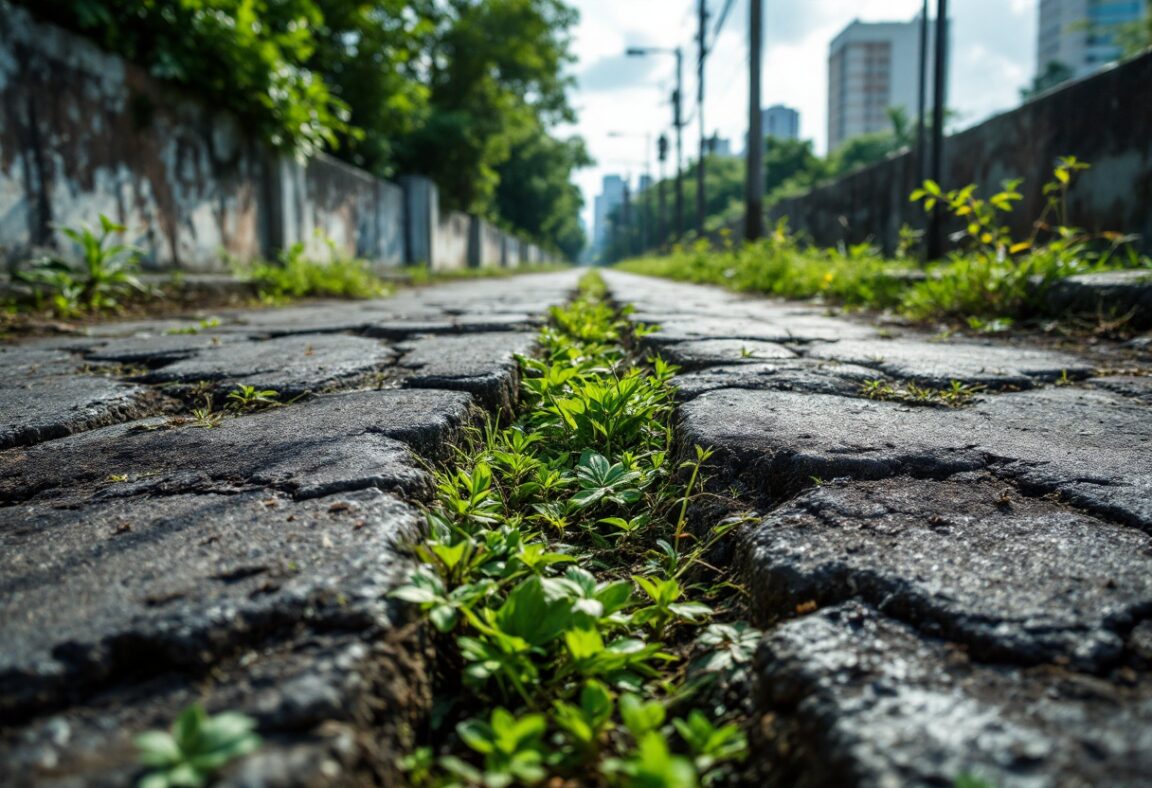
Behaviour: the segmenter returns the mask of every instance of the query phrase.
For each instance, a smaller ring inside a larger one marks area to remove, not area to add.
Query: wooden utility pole
[[[920,42],[918,84],[918,97],[917,128],[915,154],[915,163],[916,167],[915,184],[916,188],[920,188],[926,178],[927,163],[926,138],[927,90],[928,64],[929,28],[929,0],[923,0],[922,5],[920,32]]]
[[[763,170],[764,136],[762,128],[761,95],[763,0],[750,0],[749,77],[749,115],[746,160],[746,190],[745,240],[752,243],[763,236],[763,209],[764,175]]]
[[[697,174],[697,237],[703,239],[706,213],[706,163],[708,142],[706,137],[704,108],[705,94],[705,65],[707,53],[707,20],[708,16],[706,0],[698,0],[698,20],[699,24],[698,41],[698,85],[697,108],[699,123],[699,158]]]
[[[676,135],[676,158],[677,162],[675,203],[676,241],[682,242],[685,231],[684,178],[683,133],[684,122],[683,111],[683,50],[680,46],[675,49],[676,64],[676,88],[674,96],[674,119]]]
[[[935,63],[933,88],[934,96],[932,138],[931,179],[941,186],[945,186],[943,175],[943,159],[945,114],[946,106],[948,51],[948,0],[937,0],[937,14],[935,22]],[[929,260],[938,259],[944,255],[944,214],[941,206],[937,205],[931,216],[928,235],[927,256]]]
[[[666,135],[661,133],[658,143],[659,179],[657,183],[658,193],[658,209],[657,238],[658,246],[663,251],[666,247],[669,234],[667,224],[665,192],[665,166],[668,156],[669,143]]]
[[[629,183],[630,177],[630,173],[625,179],[622,205],[623,221],[625,232],[624,241],[625,259],[635,254],[635,238],[633,230],[631,212],[631,200]]]

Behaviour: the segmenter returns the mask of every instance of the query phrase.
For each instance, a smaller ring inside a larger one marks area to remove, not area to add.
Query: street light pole
[[[682,241],[685,230],[684,211],[684,189],[683,176],[684,172],[683,141],[683,51],[682,47],[676,47],[675,52],[677,64],[677,85],[675,95],[674,119],[676,134],[677,156],[676,189],[676,241]]]
[[[763,204],[764,182],[763,168],[764,138],[762,127],[761,102],[762,14],[764,0],[750,0],[750,18],[749,59],[750,63],[749,124],[746,157],[746,192],[745,241],[753,242],[760,239],[763,233]]]
[[[926,178],[926,130],[928,51],[929,39],[929,0],[923,0],[921,16],[918,91],[918,109],[915,160],[916,168],[915,187],[920,188]]]
[[[698,43],[698,83],[697,110],[699,122],[699,158],[697,176],[696,208],[697,212],[697,238],[704,238],[706,206],[706,166],[707,144],[704,109],[705,91],[705,71],[707,51],[706,29],[708,16],[706,0],[699,0],[698,7],[699,38]]]
[[[932,138],[931,177],[938,185],[944,186],[943,167],[944,130],[946,102],[948,55],[948,0],[937,0],[937,8],[935,38],[935,64],[933,90],[934,94]],[[944,255],[944,216],[941,208],[938,204],[930,217],[927,248],[927,256],[929,260],[938,259]]]
[[[665,195],[665,167],[668,151],[668,140],[666,134],[661,134],[658,141],[659,179],[657,183],[658,193],[658,228],[657,233],[658,245],[661,250],[665,249],[668,235],[667,217]]]
[[[676,158],[675,237],[677,241],[682,240],[685,228],[684,217],[684,195],[683,172],[684,168],[683,147],[683,50],[680,46],[673,49],[648,47],[629,47],[626,51],[627,56],[645,56],[651,54],[673,54],[676,59],[676,87],[673,93],[673,119],[676,136]]]

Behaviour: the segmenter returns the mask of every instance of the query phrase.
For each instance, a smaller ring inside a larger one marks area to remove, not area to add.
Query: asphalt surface
[[[519,384],[515,355],[532,352],[536,328],[577,284],[573,273],[438,285],[377,301],[219,313],[219,324],[190,319],[106,324],[82,336],[33,340],[0,349],[0,785],[124,785],[140,774],[131,739],[142,730],[166,726],[191,700],[254,715],[267,744],[226,771],[224,785],[403,784],[398,762],[431,710],[432,641],[412,610],[386,596],[412,567],[409,546],[424,534],[420,504],[431,495],[429,463],[448,459],[462,428],[516,407]],[[833,315],[818,306],[773,301],[608,272],[613,299],[635,305],[634,320],[661,326],[641,342],[680,366],[676,430],[682,452],[701,444],[715,449],[708,492],[752,516],[725,552],[748,595],[749,617],[765,633],[755,664],[752,773],[764,785],[950,785],[962,773],[1007,786],[1147,784],[1152,758],[1152,358],[1147,340],[1095,349],[1091,354],[1012,342],[940,337]],[[869,380],[899,389],[961,385],[971,392],[954,406],[868,398]],[[284,406],[249,413],[227,408],[227,393],[240,386],[277,390]]]
[[[754,512],[729,553],[748,596],[753,622],[766,631],[756,664],[754,764],[766,785],[952,785],[960,774],[977,775],[996,786],[1147,785],[1152,765],[1152,402],[1148,396],[1152,362],[1146,338],[1078,353],[1000,341],[931,337],[919,332],[830,316],[818,307],[748,298],[713,289],[610,273],[613,297],[636,306],[635,320],[663,326],[643,340],[650,349],[682,364],[677,429],[682,452],[700,444],[715,450],[711,493]],[[976,393],[953,406],[870,399],[867,381],[883,381],[897,391],[916,386],[950,389],[954,381]]]

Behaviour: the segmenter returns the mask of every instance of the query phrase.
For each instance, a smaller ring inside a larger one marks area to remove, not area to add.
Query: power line
[[[736,0],[726,0],[725,4],[719,16],[712,33],[712,38],[711,42],[705,52],[710,52],[717,41],[735,1]]]

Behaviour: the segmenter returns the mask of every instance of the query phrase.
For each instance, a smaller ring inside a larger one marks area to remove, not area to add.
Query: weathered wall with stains
[[[504,234],[498,227],[478,217],[472,217],[470,231],[471,232],[469,262],[471,267],[492,266],[500,267],[505,265],[503,244]]]
[[[201,271],[220,267],[220,249],[243,259],[258,256],[267,243],[263,193],[267,174],[267,157],[232,117],[160,88],[147,74],[81,39],[51,26],[36,23],[27,11],[0,3],[0,244],[9,260],[43,247],[68,249],[59,228],[95,222],[102,213],[128,225],[132,240],[145,250],[149,264]]]
[[[143,249],[145,267],[225,272],[229,257],[244,261],[271,257],[299,242],[310,257],[359,256],[381,267],[423,262],[434,268],[457,268],[473,264],[502,265],[502,233],[482,222],[482,231],[472,232],[473,219],[465,214],[440,215],[436,185],[423,177],[402,178],[400,185],[388,183],[325,155],[304,162],[272,151],[231,115],[215,110],[76,35],[37,21],[28,11],[0,0],[0,262],[18,262],[45,250],[67,256],[75,250],[59,229],[97,223],[101,213],[130,228],[128,240]]]
[[[434,231],[433,254],[433,269],[453,269],[468,268],[470,259],[471,216],[456,211],[440,215]]]
[[[1116,231],[1141,234],[1143,248],[1152,249],[1152,53],[1044,95],[1020,107],[947,139],[945,146],[945,189],[977,183],[984,195],[994,192],[1005,179],[1026,178],[1021,190],[1025,198],[1013,216],[1011,226],[1016,237],[1027,237],[1045,202],[1041,189],[1059,156],[1072,155],[1093,165],[1092,169],[1080,175],[1070,194],[1070,220],[1074,225],[1094,231]],[[901,226],[923,227],[923,208],[909,202],[908,196],[917,185],[913,155],[906,154],[865,169],[768,209],[771,220],[787,216],[793,229],[808,233],[819,245],[872,241],[891,251],[897,245]]]
[[[400,265],[406,261],[404,224],[406,216],[403,189],[397,185],[380,180],[363,171],[320,153],[305,163],[286,156],[278,160],[272,192],[280,201],[277,210],[271,213],[270,235],[279,246],[302,243],[308,256],[317,260],[332,256],[364,258],[384,267]]]

